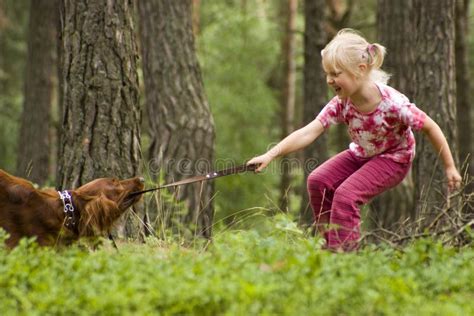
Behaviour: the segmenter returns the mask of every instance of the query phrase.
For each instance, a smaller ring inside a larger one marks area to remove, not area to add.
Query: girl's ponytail
[[[385,47],[377,43],[368,44],[367,49],[367,65],[371,68],[371,72],[370,76],[373,81],[385,84],[389,81],[390,75],[381,69],[384,59],[386,52]]]
[[[372,43],[374,44],[368,44],[367,48],[368,60],[368,64],[375,69],[379,69],[382,66],[386,52],[386,51],[385,47],[377,43]]]

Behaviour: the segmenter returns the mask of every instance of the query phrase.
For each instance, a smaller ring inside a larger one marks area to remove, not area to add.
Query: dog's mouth
[[[124,198],[121,204],[122,205],[122,209],[126,209],[132,206],[140,200],[142,196],[141,194],[135,194],[136,190],[133,190],[127,194]],[[143,189],[142,187],[141,189]]]
[[[129,182],[128,183],[129,185],[127,194],[123,199],[121,205],[122,205],[122,209],[126,209],[132,206],[136,203],[141,199],[141,194],[135,194],[135,192],[140,191],[144,189],[144,184],[145,180],[144,179],[140,177],[141,178],[135,178],[133,184]]]

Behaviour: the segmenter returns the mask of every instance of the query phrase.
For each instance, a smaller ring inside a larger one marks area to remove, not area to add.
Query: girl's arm
[[[460,187],[461,182],[462,178],[456,168],[449,146],[443,133],[437,123],[432,120],[429,116],[427,116],[422,129],[429,139],[436,151],[440,156],[443,162],[448,182],[448,187],[450,191]]]
[[[252,158],[247,164],[261,164],[256,170],[258,172],[262,171],[274,158],[288,154],[292,152],[297,151],[305,147],[311,143],[315,140],[324,132],[324,128],[321,122],[317,118],[307,125],[295,131],[289,135],[281,141],[274,147],[268,151],[263,155]]]

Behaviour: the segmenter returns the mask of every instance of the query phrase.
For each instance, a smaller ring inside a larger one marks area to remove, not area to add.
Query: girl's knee
[[[328,179],[324,177],[319,173],[315,171],[308,176],[307,183],[307,187],[309,191],[323,189],[323,188],[327,188],[329,185],[327,180]]]
[[[353,191],[349,190],[343,186],[341,186],[335,190],[333,199],[333,203],[336,203],[336,205],[340,205],[345,206],[354,207],[358,204],[360,199],[357,194],[356,195]]]

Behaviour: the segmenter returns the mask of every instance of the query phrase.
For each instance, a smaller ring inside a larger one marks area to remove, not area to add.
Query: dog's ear
[[[118,204],[112,200],[108,199],[105,195],[101,194],[101,195],[93,197],[85,203],[84,207],[80,211],[80,228],[81,235],[91,235],[107,231],[112,225],[114,221],[120,217],[120,210]]]

